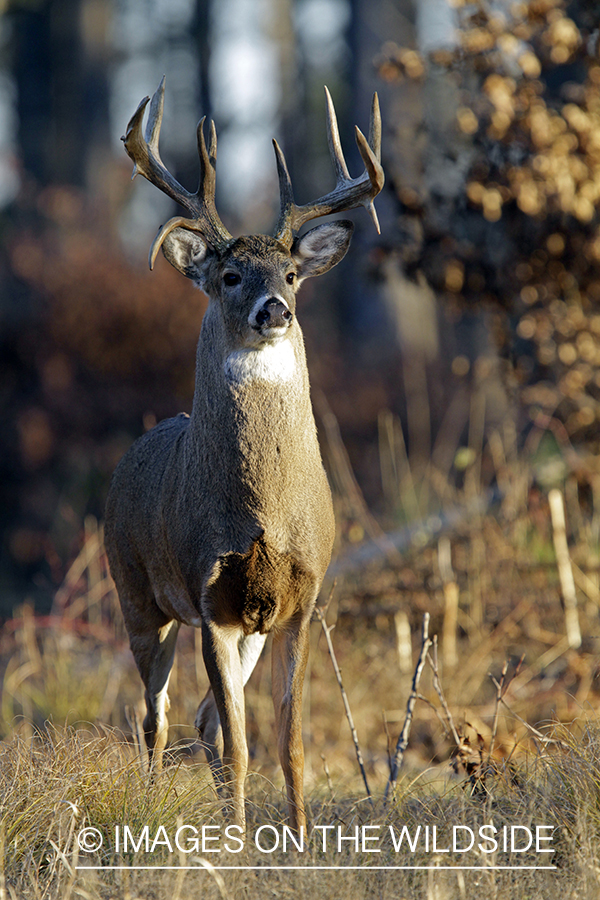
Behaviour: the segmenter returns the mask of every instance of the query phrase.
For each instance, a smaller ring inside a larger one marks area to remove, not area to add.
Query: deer
[[[332,500],[317,438],[302,331],[296,316],[296,293],[304,279],[326,273],[346,255],[353,230],[353,222],[332,220],[299,234],[303,225],[313,219],[363,205],[380,231],[373,200],[385,184],[380,160],[381,124],[377,94],[373,97],[368,141],[356,127],[356,141],[366,169],[358,178],[351,178],[343,155],[333,102],[326,87],[328,146],[337,178],[335,189],[310,204],[296,205],[285,157],[274,139],[281,205],[273,236],[255,234],[234,238],[222,223],[215,206],[216,130],[211,120],[207,148],[204,116],[197,129],[200,176],[197,192],[189,193],[167,170],[158,151],[165,90],[164,76],[152,99],[142,99],[122,139],[134,169],[192,215],[173,217],[159,229],[148,255],[151,270],[160,248],[168,262],[206,294],[208,301],[197,345],[195,387],[191,412],[162,421],[134,442],[114,471],[107,498],[105,522],[106,549],[132,651],[145,691],[146,713],[143,723],[151,773],[159,770],[168,735],[168,685],[181,624],[201,629],[202,654],[210,685],[198,709],[195,725],[227,816],[245,830],[244,784],[248,766],[244,689],[270,633],[272,637],[272,692],[279,758],[285,779],[290,827],[299,834],[307,826],[303,791],[302,692],[308,652],[309,625],[332,551],[335,528]],[[146,128],[142,123],[149,103]]]

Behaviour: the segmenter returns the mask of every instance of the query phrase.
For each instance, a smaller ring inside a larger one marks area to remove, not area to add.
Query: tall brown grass
[[[269,851],[285,820],[285,800],[265,779],[250,778],[248,840],[240,853],[225,850],[223,836],[225,825],[203,766],[174,764],[153,780],[148,779],[131,744],[113,729],[56,728],[49,726],[27,738],[14,736],[4,744],[0,765],[2,860],[0,890],[9,898],[177,898],[197,892],[204,897],[319,896],[386,897],[462,898],[488,892],[500,898],[597,897],[599,888],[598,850],[600,783],[600,730],[594,725],[577,734],[562,728],[552,734],[561,749],[527,756],[508,773],[498,773],[486,792],[469,794],[458,781],[445,778],[433,786],[404,774],[394,801],[385,807],[379,798],[374,809],[348,789],[328,798],[322,786],[309,792],[308,803],[314,838],[300,854],[289,840],[287,850]],[[450,844],[453,824],[477,830],[482,826],[534,828],[539,824],[551,828],[553,854],[496,852],[444,853]],[[182,825],[199,829],[210,825],[214,842],[200,851],[176,850],[173,836]],[[347,838],[363,827],[379,853],[368,853],[346,841],[338,852],[337,829]],[[95,853],[79,849],[78,835],[91,825],[103,835],[104,845]],[[397,838],[405,825],[413,839],[420,825],[423,835],[414,853],[405,842],[397,853],[388,834],[391,825]],[[127,825],[140,847],[123,852],[115,850],[115,828]],[[423,834],[436,825],[438,852],[426,852]],[[324,852],[319,826],[333,826]],[[140,839],[147,825],[150,845],[160,837],[152,853]],[[529,868],[554,864],[556,869]],[[428,868],[402,871],[401,866]],[[236,852],[240,843],[229,843]],[[511,870],[493,867],[519,866]]]
[[[367,802],[337,683],[320,624],[313,624],[305,697],[306,788],[312,826],[327,825],[351,837],[356,826],[414,829],[437,826],[441,836],[454,826],[552,825],[555,870],[499,870],[489,866],[508,862],[504,854],[469,856],[468,862],[486,866],[485,872],[442,868],[464,862],[464,856],[380,845],[381,853],[354,852],[347,841],[322,853],[314,840],[304,853],[261,852],[252,841],[258,827],[283,828],[285,806],[274,738],[268,653],[260,660],[246,689],[250,756],[248,841],[242,853],[187,854],[158,843],[153,854],[114,851],[115,825],[155,835],[161,825],[171,837],[181,824],[225,826],[193,729],[195,708],[207,686],[198,632],[183,628],[171,684],[170,763],[159,776],[149,780],[136,731],[142,712],[142,690],[127,645],[97,523],[88,519],[82,551],[69,570],[50,615],[41,619],[26,604],[1,630],[0,759],[0,898],[177,898],[195,892],[207,897],[313,896],[462,898],[488,892],[495,897],[598,897],[600,817],[600,729],[598,725],[598,547],[594,517],[572,485],[565,491],[570,561],[577,591],[577,610],[583,641],[579,649],[568,646],[548,503],[525,459],[510,460],[497,441],[494,452],[504,503],[487,511],[479,460],[477,481],[466,476],[458,489],[430,464],[420,482],[413,478],[393,418],[385,417],[383,457],[389,481],[400,491],[409,481],[416,520],[406,522],[404,509],[392,504],[400,530],[375,528],[357,489],[352,504],[338,504],[343,536],[336,563],[337,580],[327,615],[331,633],[375,805]],[[430,635],[440,635],[439,675],[453,727],[442,705],[430,665],[423,672],[397,789],[387,805],[383,803],[391,753],[403,723],[411,676],[406,658],[417,658],[422,615],[430,613]],[[84,826],[98,828],[106,841],[97,854],[81,851],[76,838]],[[371,866],[346,870],[214,869],[218,866]],[[541,855],[529,852],[509,860],[539,866]],[[200,871],[156,869],[158,865],[198,865]],[[93,864],[126,867],[84,871],[76,866]],[[407,865],[428,865],[427,870],[401,871]],[[454,653],[444,653],[449,633],[453,639]],[[356,546],[358,531],[372,539]],[[346,484],[350,473],[337,474],[335,481]],[[339,452],[337,466],[350,465]]]

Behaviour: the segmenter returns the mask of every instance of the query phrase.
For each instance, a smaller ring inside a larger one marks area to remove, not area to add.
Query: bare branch
[[[460,738],[457,730],[454,724],[452,715],[449,708],[443,692],[439,676],[437,648],[437,635],[434,635],[432,643],[433,645],[433,654],[428,654],[427,659],[433,672],[433,686],[440,700],[446,719],[449,728],[451,732],[457,747],[460,747]]]
[[[542,744],[547,745],[555,744],[565,750],[571,750],[572,748],[569,744],[559,739],[547,737],[515,712],[506,702],[502,697],[501,703],[508,711],[516,719],[528,729]]]
[[[430,708],[437,718],[441,725],[444,730],[444,735],[448,737],[450,730],[447,719],[444,719],[439,709],[426,697],[423,694],[419,693],[417,695],[417,699],[423,702]]]
[[[416,701],[418,697],[418,687],[427,658],[428,651],[432,642],[428,635],[430,615],[426,612],[423,617],[421,648],[419,657],[413,678],[412,687],[407,703],[407,711],[403,727],[398,739],[394,755],[392,760],[391,769],[383,801],[387,802],[388,797],[395,789],[398,774],[408,742]]]
[[[346,715],[350,728],[355,748],[355,752],[362,777],[368,797],[373,806],[372,794],[368,782],[358,738],[351,711],[347,695],[343,684],[341,672],[337,661],[330,634],[334,626],[328,626],[323,612],[320,607],[315,607],[315,613],[322,626],[335,673],[340,689]]]
[[[490,678],[496,687],[496,692],[495,709],[488,758],[488,763],[490,762],[496,738],[499,715],[499,709],[503,698],[508,690],[509,686],[519,673],[526,654],[523,654],[509,679],[506,679],[508,668],[508,662],[506,659],[502,669],[500,683],[490,674]]]

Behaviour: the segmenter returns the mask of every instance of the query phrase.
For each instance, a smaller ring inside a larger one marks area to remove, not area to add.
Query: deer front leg
[[[274,635],[272,653],[272,691],[278,740],[279,756],[286,783],[289,815],[291,827],[297,831],[306,826],[303,791],[304,756],[302,737],[302,695],[309,643],[308,637],[310,616],[303,616],[299,622],[288,623],[284,630]]]
[[[238,644],[240,633],[238,629],[204,622],[202,626],[202,646],[203,656],[221,725],[223,738],[223,757],[220,766],[217,757],[213,759],[211,767],[218,783],[222,784],[221,795],[226,791],[231,800],[234,823],[245,828],[244,784],[248,763],[248,755],[245,730],[245,710],[243,673]]]
[[[222,774],[223,738],[220,720],[212,688],[209,688],[200,705],[196,715],[195,724],[214,778],[216,785],[220,786]],[[239,640],[238,648],[242,669],[242,677],[244,686],[246,685],[263,649],[267,635],[256,633],[248,635],[243,635]]]

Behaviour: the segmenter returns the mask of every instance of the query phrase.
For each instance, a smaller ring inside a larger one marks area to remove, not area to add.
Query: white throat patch
[[[287,382],[293,378],[296,370],[296,359],[293,346],[291,341],[284,339],[274,343],[266,343],[261,347],[236,350],[227,357],[224,363],[224,370],[227,380],[237,383],[242,383],[257,379],[272,382]]]

